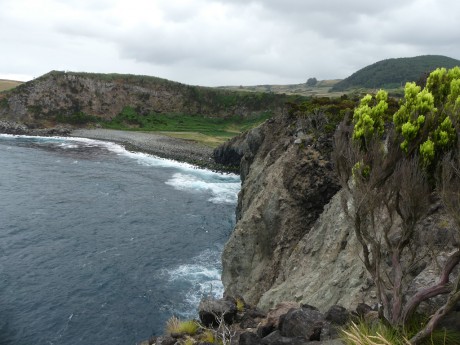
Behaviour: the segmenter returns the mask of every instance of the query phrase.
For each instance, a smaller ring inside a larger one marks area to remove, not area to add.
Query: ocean
[[[129,152],[118,144],[81,138],[54,138],[0,135],[0,344],[86,344],[133,344],[163,333],[166,320],[174,315],[183,319],[196,317],[199,300],[205,295],[222,296],[223,288],[220,279],[222,249],[235,224],[234,212],[240,185],[239,176],[231,174],[222,174],[196,168],[187,164],[158,158],[146,154]]]

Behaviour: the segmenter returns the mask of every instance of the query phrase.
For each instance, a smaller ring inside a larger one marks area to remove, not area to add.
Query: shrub
[[[375,98],[367,94],[355,110],[352,123],[343,120],[335,135],[333,160],[343,191],[343,209],[362,248],[362,260],[375,285],[379,302],[383,306],[381,318],[396,329],[406,327],[416,312],[419,305],[441,294],[448,295],[445,304],[439,307],[430,320],[417,334],[411,335],[410,344],[419,344],[432,333],[438,323],[460,300],[460,275],[453,270],[460,265],[460,247],[455,249],[440,268],[437,282],[411,294],[410,287],[415,278],[410,272],[412,265],[423,259],[424,251],[431,249],[419,246],[418,226],[427,214],[432,193],[436,192],[443,202],[451,218],[455,220],[455,237],[460,237],[460,223],[458,213],[460,194],[460,147],[458,141],[460,126],[460,67],[449,71],[439,69],[431,73],[424,89],[414,83],[406,83],[405,98],[392,118],[392,123],[384,123],[383,119],[387,109],[386,94],[380,91]],[[444,157],[451,157],[446,164],[442,164]],[[375,340],[382,334],[373,335],[369,340]],[[439,177],[439,171],[444,172],[443,176]],[[452,284],[449,279],[452,272]]]

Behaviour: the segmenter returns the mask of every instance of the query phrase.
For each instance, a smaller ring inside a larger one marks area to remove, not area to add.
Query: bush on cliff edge
[[[460,129],[460,68],[456,67],[450,70],[438,69],[431,73],[423,89],[414,83],[406,83],[405,97],[390,121],[387,121],[388,97],[385,91],[379,91],[375,96],[366,95],[355,109],[352,119],[345,119],[336,132],[333,159],[344,193],[343,208],[362,248],[363,263],[375,283],[378,300],[381,305],[380,318],[392,326],[404,329],[420,304],[442,294],[447,295],[446,303],[438,308],[421,330],[409,340],[411,344],[418,344],[430,335],[441,319],[460,302],[460,274],[450,279],[460,262],[460,248],[458,244],[460,233],[460,162],[458,138]],[[456,238],[449,243],[452,249],[440,270],[437,282],[418,291],[410,296],[409,291],[415,278],[412,271],[417,261],[421,259],[422,249],[416,246],[419,235],[419,223],[427,214],[430,204],[430,198],[433,193],[437,194],[451,218],[455,227],[453,232]]]

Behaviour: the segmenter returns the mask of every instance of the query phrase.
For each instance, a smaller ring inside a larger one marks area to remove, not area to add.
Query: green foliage
[[[124,129],[150,131],[181,132],[196,132],[201,134],[228,138],[232,137],[241,132],[256,126],[272,116],[271,113],[266,112],[254,117],[243,117],[237,116],[221,118],[206,117],[202,115],[191,115],[178,113],[166,114],[151,113],[146,115],[138,114],[133,107],[125,107],[115,118],[103,124],[104,127],[114,129]]]
[[[410,81],[418,80],[423,73],[428,72],[440,67],[451,68],[460,65],[460,61],[445,56],[428,55],[409,58],[402,58],[382,60],[366,67],[354,73],[350,76],[333,86],[332,91],[343,91],[352,88],[364,88],[368,89],[385,88],[392,88],[399,87]]]
[[[370,177],[371,169],[372,168],[368,165],[363,163],[363,161],[359,161],[353,166],[352,170],[352,174],[354,179],[358,178],[358,177],[366,180]]]
[[[359,106],[355,109],[353,117],[354,130],[353,133],[353,139],[360,142],[361,146],[364,148],[369,140],[375,135],[382,136],[384,129],[384,117],[385,113],[388,108],[388,104],[387,102],[388,96],[387,92],[381,90],[376,94],[375,99],[369,94],[362,98]]]
[[[82,125],[90,123],[98,123],[102,120],[101,119],[95,116],[90,115],[86,114],[83,112],[76,112],[70,115],[64,115],[60,114],[55,117],[55,120],[60,123],[64,123],[78,125]]]
[[[418,148],[425,166],[429,167],[439,154],[450,149],[457,140],[457,133],[451,120],[458,121],[459,117],[460,91],[460,68],[456,67],[450,70],[443,68],[438,68],[428,76],[425,88],[422,89],[414,83],[407,83],[405,89],[405,96],[399,110],[394,114],[393,119],[396,132],[401,134],[403,140],[399,146],[407,153],[414,151]]]
[[[420,152],[424,166],[428,166],[434,160],[435,154],[435,147],[433,142],[429,139],[428,140],[421,144],[420,147]],[[407,146],[406,148],[402,148],[407,150]]]
[[[356,101],[350,99],[345,95],[339,98],[316,97],[298,104],[296,103],[288,103],[288,111],[290,116],[308,120],[312,120],[312,129],[327,133],[333,133],[336,129],[337,125],[341,122],[347,113],[351,111],[356,106]],[[324,126],[319,126],[316,119],[311,119],[319,114],[321,114],[324,118]]]

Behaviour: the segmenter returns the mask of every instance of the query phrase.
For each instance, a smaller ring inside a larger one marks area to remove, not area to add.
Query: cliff
[[[34,80],[23,84],[12,90],[0,94],[0,119],[42,125],[79,113],[103,119],[111,119],[120,113],[124,107],[129,106],[142,115],[154,113],[172,113],[197,114],[213,117],[239,116],[246,117],[257,116],[269,112],[278,112],[283,108],[286,101],[297,99],[301,96],[290,96],[267,93],[239,92],[187,85],[154,77],[112,74],[100,74],[65,72],[53,71]]]
[[[353,310],[360,301],[371,304],[377,302],[373,284],[366,271],[360,257],[362,250],[342,208],[342,195],[329,159],[332,148],[332,134],[316,137],[308,134],[296,118],[275,118],[218,148],[213,152],[217,161],[234,165],[241,158],[240,170],[243,183],[238,202],[236,226],[223,251],[223,281],[227,295],[242,295],[248,302],[266,310],[282,301],[293,301],[313,305],[324,311],[336,303]],[[411,273],[415,277],[412,292],[435,281],[439,265],[452,249],[452,228],[439,203],[434,200],[430,211],[417,229],[420,234],[415,243],[419,257],[418,264]]]

